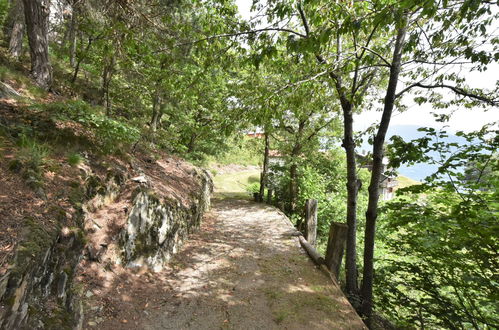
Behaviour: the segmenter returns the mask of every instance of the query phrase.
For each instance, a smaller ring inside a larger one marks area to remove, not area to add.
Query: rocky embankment
[[[52,197],[70,201],[70,207],[52,206],[43,213],[44,222],[39,222],[38,218],[26,216],[17,220],[22,223],[17,244],[0,273],[0,329],[48,329],[81,328],[88,308],[84,302],[87,281],[100,281],[99,274],[92,270],[111,271],[116,267],[149,267],[157,271],[174,254],[190,232],[199,226],[203,214],[209,207],[213,184],[209,173],[178,159],[165,156],[159,160],[143,157],[125,163],[117,161],[105,165],[93,166],[91,161],[79,166],[78,178],[71,178],[68,183],[71,187],[65,197],[60,194],[47,194],[39,203],[49,205],[60,205],[50,201]]]

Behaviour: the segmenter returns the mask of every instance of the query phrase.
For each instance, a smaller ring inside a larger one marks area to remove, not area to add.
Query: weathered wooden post
[[[268,188],[267,197],[267,204],[271,204],[272,200],[273,190],[274,189]]]
[[[305,206],[305,235],[306,239],[314,248],[316,247],[317,225],[317,208],[318,204],[317,200],[313,199],[307,199]]]
[[[330,228],[325,261],[326,266],[337,279],[339,275],[342,259],[345,248],[348,227],[346,224],[333,222],[330,226]]]

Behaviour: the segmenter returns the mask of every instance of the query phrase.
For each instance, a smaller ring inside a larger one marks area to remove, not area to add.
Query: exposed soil
[[[206,215],[200,230],[191,236],[182,249],[162,272],[152,273],[146,269],[126,270],[108,270],[110,280],[104,285],[104,277],[88,284],[85,295],[87,299],[87,309],[84,327],[90,329],[283,329],[365,329],[364,325],[341,292],[326,275],[316,268],[300,247],[293,227],[282,213],[273,207],[247,201],[233,200],[215,201],[212,211]],[[94,270],[106,273],[104,265],[93,263]]]
[[[79,169],[71,166],[67,163],[64,155],[52,155],[43,166],[43,173],[40,179],[44,183],[39,187],[30,187],[22,174],[15,170],[9,169],[11,162],[16,159],[20,148],[14,144],[12,140],[0,134],[0,276],[4,274],[13,255],[16,247],[23,235],[24,220],[28,217],[48,231],[57,224],[53,213],[64,209],[68,221],[60,225],[71,226],[71,221],[74,210],[68,199],[73,185],[80,180]],[[0,103],[0,124],[1,128],[17,125],[21,122],[28,122],[28,114],[3,99]]]
[[[90,150],[92,139],[91,132],[73,122],[55,120],[48,114],[31,109],[21,102],[10,99],[0,99],[0,105],[0,276],[5,273],[14,254],[18,243],[22,240],[24,224],[24,219],[29,218],[42,227],[48,230],[56,225],[69,226],[76,225],[72,222],[75,209],[71,199],[83,185],[87,174],[99,175],[103,180],[110,169],[118,170],[131,176],[142,176],[147,180],[146,185],[152,188],[164,199],[172,200],[189,208],[192,202],[192,194],[200,190],[194,166],[177,157],[158,152],[152,158],[151,153],[137,151],[133,157],[120,157],[107,155],[97,155]],[[20,127],[37,134],[37,142],[41,145],[45,142],[52,147],[40,169],[41,175],[39,187],[29,186],[21,170],[17,171],[9,169],[11,162],[17,159],[21,148],[15,144],[19,139]],[[74,149],[84,156],[83,162],[76,166],[69,165],[67,158],[68,152]],[[57,223],[52,213],[58,209],[65,210],[68,223]],[[129,180],[126,193],[122,200],[130,201],[130,192],[137,184]],[[123,222],[124,204],[111,216]],[[104,216],[105,224],[116,224]]]

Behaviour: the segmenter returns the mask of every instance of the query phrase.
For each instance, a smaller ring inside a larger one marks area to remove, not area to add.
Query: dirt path
[[[363,324],[341,293],[322,272],[316,269],[300,247],[297,237],[293,235],[294,229],[285,217],[273,207],[241,200],[226,200],[214,203],[212,211],[206,216],[201,229],[190,238],[165,271],[144,282],[143,287],[128,288],[129,307],[114,311],[114,317],[96,326],[101,329],[275,329],[364,329]],[[151,278],[148,272],[147,276],[136,274],[141,278]],[[150,299],[140,301],[140,297]]]

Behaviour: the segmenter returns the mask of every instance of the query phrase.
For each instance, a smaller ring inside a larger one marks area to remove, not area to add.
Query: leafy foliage
[[[46,111],[50,113],[57,119],[81,124],[85,128],[95,133],[95,141],[100,147],[102,152],[106,153],[119,151],[122,148],[130,145],[138,140],[140,136],[139,130],[131,125],[122,120],[118,120],[110,118],[103,114],[101,109],[93,107],[82,101],[68,101],[64,102],[55,102],[47,104],[34,105],[33,107],[42,111]]]
[[[387,205],[385,217],[382,226],[384,253],[380,253],[380,268],[377,274],[379,283],[383,283],[382,290],[377,290],[380,307],[394,320],[405,326],[416,324],[421,327],[470,328],[498,327],[496,302],[499,296],[497,269],[499,241],[496,234],[499,229],[498,215],[499,209],[499,162],[497,158],[497,132],[488,130],[486,126],[482,131],[467,134],[459,133],[468,143],[457,145],[440,140],[429,142],[436,137],[441,137],[446,133],[428,129],[427,136],[403,145],[420,143],[421,151],[440,150],[441,159],[430,159],[440,164],[438,171],[427,179],[425,184],[402,189],[406,193]],[[462,166],[472,161],[481,173],[488,166],[487,180],[481,180],[480,175],[468,178]],[[407,155],[401,153],[399,158],[413,161],[412,148],[407,148]]]
[[[347,218],[351,229],[348,247],[352,296],[358,292],[357,266],[365,268],[364,285],[372,279],[372,255],[367,252],[363,265],[357,265],[357,248],[365,239],[359,234],[366,227],[366,251],[373,251],[378,203],[376,170],[370,175],[355,164],[359,135],[353,131],[353,114],[376,108],[387,109],[378,130],[373,122],[369,133],[377,131],[371,166],[382,161],[385,135],[393,108],[403,112],[409,91],[417,105],[429,104],[440,112],[438,121],[447,121],[455,107],[498,107],[497,85],[482,89],[471,88],[462,72],[485,71],[499,60],[499,40],[494,30],[498,16],[494,1],[405,1],[253,0],[253,9],[260,13],[251,21],[242,20],[233,1],[200,0],[60,1],[51,17],[50,49],[56,80],[52,90],[65,97],[60,99],[34,87],[25,75],[2,64],[11,61],[3,55],[0,77],[25,90],[26,100],[36,110],[47,114],[58,124],[73,129],[91,141],[90,146],[101,153],[119,153],[142,148],[146,150],[162,149],[204,165],[208,162],[259,164],[258,154],[263,148],[263,140],[240,139],[245,129],[262,129],[270,139],[270,146],[284,164],[274,165],[271,182],[279,199],[287,203],[294,219],[300,221],[306,198],[319,199],[319,241],[323,249],[330,222]],[[464,143],[445,143],[446,132],[424,127],[425,137],[408,143],[394,136],[388,149],[392,167],[419,162],[435,163],[439,170],[421,185],[400,189],[407,194],[383,208],[379,256],[383,256],[377,274],[379,308],[403,326],[466,328],[498,327],[492,302],[497,299],[497,277],[493,276],[497,251],[497,146],[497,133],[488,127],[473,133],[458,132]],[[49,149],[37,141],[21,138],[20,150],[12,167],[40,181]],[[371,284],[366,284],[362,291],[366,314],[370,314]],[[0,0],[0,24],[5,22],[10,2]],[[82,160],[78,153],[68,154],[68,163],[76,164]],[[370,210],[366,213],[367,187],[371,180]],[[247,188],[253,193],[259,186],[253,181]],[[346,156],[338,151],[340,135]],[[22,61],[15,65],[24,71]]]

